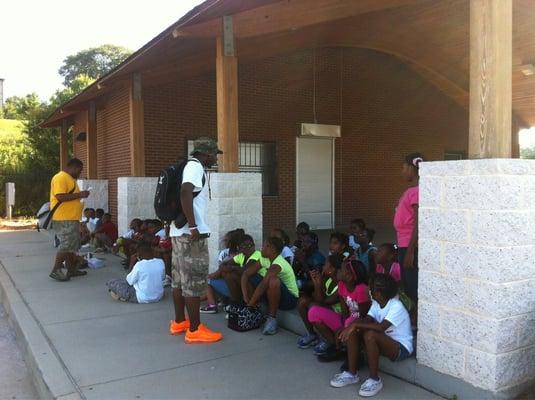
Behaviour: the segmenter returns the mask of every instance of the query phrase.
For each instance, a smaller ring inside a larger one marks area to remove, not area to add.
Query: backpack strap
[[[58,208],[63,202],[58,199],[58,202],[49,213],[43,225],[43,228],[46,230],[55,212]],[[72,190],[68,192],[68,194],[72,194],[75,191],[76,187],[76,182],[75,185]]]

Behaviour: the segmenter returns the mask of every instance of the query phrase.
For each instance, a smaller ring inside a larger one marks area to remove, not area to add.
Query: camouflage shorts
[[[61,221],[53,220],[52,224],[52,228],[55,234],[59,238],[59,243],[58,252],[76,252],[80,249],[81,241],[80,229],[80,225],[79,221],[66,221],[68,220]]]
[[[172,237],[172,288],[181,288],[183,296],[188,297],[200,297],[205,295],[207,286],[207,278],[209,271],[209,262],[208,243],[206,237],[192,242],[186,235],[179,237]]]

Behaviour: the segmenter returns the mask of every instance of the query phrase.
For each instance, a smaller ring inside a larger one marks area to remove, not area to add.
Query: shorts
[[[411,356],[411,354],[402,344],[398,342],[400,347],[400,349],[397,357],[395,360],[396,362],[405,360]]]
[[[209,272],[209,260],[208,243],[207,238],[201,238],[195,241],[191,241],[188,235],[187,236],[172,237],[172,288],[181,288],[183,297],[200,297],[206,294],[207,277]]]
[[[225,298],[230,299],[232,296],[230,292],[230,290],[225,280],[223,279],[209,279],[208,284],[214,289],[216,293]]]
[[[80,225],[80,221],[53,220],[52,225],[52,229],[54,230],[55,234],[59,240],[58,252],[75,253],[80,249],[81,244]]]
[[[308,312],[308,318],[309,322],[313,323],[321,323],[325,325],[333,332],[337,331],[344,327],[347,327],[358,318],[355,316],[350,316],[344,320],[341,314],[337,313],[330,308],[319,306],[312,306]]]
[[[293,295],[288,289],[286,285],[281,281],[280,284],[280,289],[281,293],[279,306],[278,309],[283,311],[297,308],[298,298]],[[256,274],[249,279],[249,282],[256,288],[261,282],[264,278],[258,274]],[[264,295],[264,300],[268,300],[267,299]]]
[[[138,303],[137,298],[136,292],[135,288],[128,283],[126,279],[120,278],[119,278],[108,281],[106,284],[109,290],[117,295],[124,301],[135,303]]]

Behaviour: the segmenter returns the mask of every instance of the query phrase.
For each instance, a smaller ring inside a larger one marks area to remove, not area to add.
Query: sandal
[[[49,277],[55,280],[62,282],[68,281],[70,280],[70,276],[63,273],[63,272],[59,270],[55,270],[50,273]]]

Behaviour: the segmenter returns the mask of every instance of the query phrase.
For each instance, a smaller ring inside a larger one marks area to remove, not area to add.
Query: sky
[[[62,79],[57,72],[66,56],[76,53],[81,50],[105,44],[121,45],[132,50],[137,50],[203,0],[152,0],[148,1],[132,0],[95,0],[89,1],[69,0],[0,0],[0,78],[4,78],[4,99],[14,95],[21,96],[35,92],[45,101],[61,86]]]

